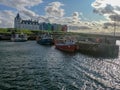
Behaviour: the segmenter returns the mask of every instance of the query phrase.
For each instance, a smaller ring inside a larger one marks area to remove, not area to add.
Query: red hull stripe
[[[75,51],[76,47],[75,45],[56,45],[56,48],[64,51],[73,52]]]

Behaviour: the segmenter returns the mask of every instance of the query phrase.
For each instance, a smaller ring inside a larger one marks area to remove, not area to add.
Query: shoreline
[[[67,36],[65,35],[69,36],[67,35],[72,36],[80,36],[86,38],[108,38],[118,40],[120,40],[120,36],[119,35],[113,36],[112,34],[108,33],[102,33],[104,34],[100,33],[85,33],[71,32],[51,32],[52,35],[56,37],[57,36],[58,37],[63,36]],[[0,40],[10,40],[11,34],[12,33],[0,33]],[[42,32],[38,33],[40,32],[36,32],[32,34],[29,34],[28,36],[28,40],[35,40],[37,35],[39,34],[37,33],[41,34],[46,32]]]

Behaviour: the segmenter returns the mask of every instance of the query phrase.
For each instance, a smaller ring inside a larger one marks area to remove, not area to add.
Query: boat
[[[20,34],[12,34],[11,37],[11,41],[16,42],[24,42],[28,40],[27,37],[27,35],[22,33]]]
[[[54,41],[53,36],[47,33],[48,34],[44,34],[40,36],[39,37],[38,35],[36,40],[38,44],[45,45],[53,45],[54,43]]]
[[[55,48],[61,50],[61,51],[70,52],[75,52],[76,48],[76,44],[75,43],[73,40],[56,40],[55,43]]]

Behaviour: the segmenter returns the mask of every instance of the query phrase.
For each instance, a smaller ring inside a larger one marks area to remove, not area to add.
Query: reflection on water
[[[115,59],[108,59],[96,58],[85,55],[80,53],[70,54],[59,51],[53,46],[45,46],[39,45],[35,42],[33,41],[29,41],[27,42],[0,42],[0,90],[119,90],[120,88],[120,57],[119,57]]]

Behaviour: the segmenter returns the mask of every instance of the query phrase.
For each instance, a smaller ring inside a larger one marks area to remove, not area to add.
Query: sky
[[[118,22],[120,21],[120,1],[118,0],[0,0],[0,28],[13,28],[14,26],[14,19],[17,14],[18,13],[19,13],[22,19],[26,20],[30,19],[34,20],[38,20],[40,22],[45,22],[62,24],[66,24],[75,28],[80,29],[91,29],[94,27],[98,26],[103,28],[107,28],[113,26],[115,21]],[[120,26],[119,22],[115,25]]]

